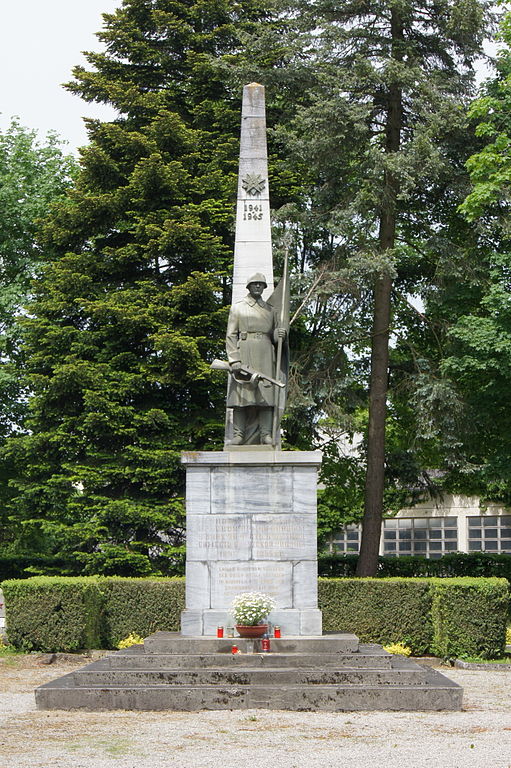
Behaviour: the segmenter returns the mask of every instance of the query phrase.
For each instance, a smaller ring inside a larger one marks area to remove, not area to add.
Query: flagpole
[[[288,247],[286,243],[284,258],[284,264],[282,280],[282,296],[280,312],[279,328],[284,327],[284,318],[286,303],[285,298],[287,294],[288,270]],[[274,384],[273,428],[272,426],[272,441],[275,448],[278,444],[279,410],[280,391]],[[275,374],[274,378],[279,381],[280,379],[280,370],[282,358],[283,338],[279,336],[277,342],[277,353]]]

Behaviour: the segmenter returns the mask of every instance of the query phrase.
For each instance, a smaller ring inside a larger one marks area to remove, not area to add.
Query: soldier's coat
[[[278,319],[276,310],[261,298],[256,299],[249,295],[232,306],[229,317],[226,338],[226,349],[229,362],[240,362],[260,372],[275,378],[275,366]],[[227,407],[262,406],[273,406],[275,402],[275,387],[268,382],[260,381],[256,384],[239,384],[230,375],[227,399]]]

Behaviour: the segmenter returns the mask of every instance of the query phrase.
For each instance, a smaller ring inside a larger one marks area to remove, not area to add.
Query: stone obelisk
[[[225,451],[199,451],[182,454],[182,461],[186,468],[186,517],[187,521],[186,584],[186,608],[181,617],[181,633],[186,636],[215,635],[217,626],[233,623],[229,608],[233,598],[241,592],[254,591],[267,593],[276,600],[276,608],[269,616],[270,621],[281,626],[284,637],[322,634],[321,614],[317,604],[317,526],[316,517],[317,475],[322,453],[314,451],[282,451],[275,445],[231,445],[227,443]],[[242,301],[247,293],[247,278],[255,273],[263,273],[268,284],[263,299],[272,297],[273,285],[264,95],[264,88],[256,83],[244,87],[234,270],[233,303]],[[254,332],[254,336],[263,337],[263,332]]]
[[[273,271],[267,154],[265,102],[265,87],[255,82],[245,86],[243,90],[237,205],[232,298],[233,305],[247,294],[246,285],[247,277],[255,273],[263,273],[266,277],[268,286],[262,297],[268,298],[273,293]]]

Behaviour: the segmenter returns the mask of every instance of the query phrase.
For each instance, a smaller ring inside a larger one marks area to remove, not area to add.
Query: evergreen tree
[[[46,217],[52,203],[62,196],[70,184],[76,169],[76,163],[72,156],[66,155],[57,134],[51,133],[43,140],[39,140],[36,132],[21,126],[17,119],[13,119],[8,128],[0,134],[0,206],[2,213],[0,228],[0,446],[10,434],[19,429],[26,411],[27,391],[22,379],[23,357],[20,348],[20,330],[19,317],[29,299],[32,281],[41,269],[45,254],[37,242],[36,235],[40,221]],[[8,481],[12,469],[11,464],[3,460],[0,485],[0,539],[3,551],[9,546],[14,534],[9,523],[5,502],[9,496]]]
[[[511,15],[508,11],[501,23],[501,40],[503,44],[496,61],[497,77],[487,82],[481,97],[472,104],[470,111],[481,145],[466,163],[473,187],[459,210],[477,227],[481,273],[477,292],[450,306],[451,324],[443,367],[466,410],[467,427],[462,433],[461,461],[451,471],[449,481],[456,490],[460,488],[489,500],[511,504],[511,473],[509,464],[511,423],[509,404],[509,384],[511,369],[511,310],[510,306],[511,242],[510,234],[511,192],[511,163],[510,159],[511,135]]]
[[[38,273],[45,255],[36,240],[36,233],[40,222],[48,213],[51,204],[62,195],[69,186],[76,169],[76,162],[72,156],[64,154],[62,144],[56,133],[50,133],[43,142],[38,139],[36,131],[22,127],[17,119],[12,119],[10,126],[0,134],[0,205],[2,212],[0,231],[0,439],[4,439],[20,419],[23,406],[19,385],[19,328],[17,318],[29,299],[32,280]]]
[[[376,570],[382,518],[385,480],[385,426],[387,418],[389,338],[405,334],[406,325],[400,325],[398,294],[420,293],[425,278],[431,277],[435,235],[440,225],[438,202],[456,191],[457,175],[449,179],[449,148],[465,126],[464,106],[473,88],[473,62],[480,53],[487,20],[488,3],[484,0],[445,0],[419,3],[403,0],[334,3],[321,0],[310,3],[287,3],[288,34],[291,82],[300,78],[309,92],[309,103],[303,97],[295,124],[295,147],[316,177],[311,197],[312,212],[332,234],[332,247],[338,268],[343,265],[358,287],[359,305],[354,314],[362,329],[371,313],[369,394],[363,534],[358,575],[372,575]],[[343,280],[339,286],[341,293],[349,281]],[[351,349],[361,350],[360,338]]]
[[[19,467],[12,513],[19,521],[18,548],[38,547],[76,558],[86,572],[119,573],[179,572],[183,559],[183,474],[180,467],[180,452],[219,446],[223,432],[225,382],[221,374],[211,372],[207,361],[222,354],[229,298],[227,272],[232,261],[233,221],[239,137],[240,92],[230,92],[213,63],[216,57],[239,55],[238,31],[264,15],[257,2],[234,3],[229,0],[125,0],[115,14],[104,14],[103,52],[86,54],[91,69],[76,67],[69,89],[90,101],[108,102],[119,111],[113,122],[88,121],[90,145],[82,150],[81,169],[75,189],[54,212],[46,226],[42,243],[54,257],[38,283],[36,296],[25,322],[25,345],[32,396],[25,434],[9,442],[8,455]]]

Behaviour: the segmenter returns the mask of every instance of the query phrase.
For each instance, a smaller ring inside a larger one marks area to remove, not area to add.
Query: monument
[[[263,87],[254,83],[244,88],[233,303],[227,331],[226,358],[215,366],[225,369],[229,377],[225,450],[183,454],[186,473],[187,538],[186,585],[186,608],[181,617],[181,633],[158,631],[146,638],[143,645],[119,651],[36,689],[37,709],[76,709],[195,710],[256,709],[320,711],[461,709],[462,689],[431,668],[424,668],[403,657],[393,657],[377,645],[361,645],[354,634],[322,635],[321,614],[317,606],[316,514],[317,471],[321,461],[321,453],[280,450],[279,421],[285,404],[287,327],[286,274],[273,291]],[[231,654],[233,640],[215,637],[217,625],[229,625],[231,600],[243,591],[258,591],[270,594],[277,604],[268,619],[281,626],[282,638],[271,638],[272,653],[254,653],[254,641],[235,639],[241,653]]]
[[[213,362],[213,367],[224,369],[228,374],[225,445],[224,451],[183,453],[182,460],[186,468],[187,553],[186,560],[186,607],[181,618],[181,634],[189,636],[214,635],[217,626],[231,623],[229,608],[233,598],[241,592],[256,591],[270,594],[278,605],[268,618],[287,635],[322,635],[321,614],[317,606],[317,576],[316,513],[317,472],[321,462],[321,453],[280,450],[280,421],[285,405],[287,377],[287,341],[289,324],[287,266],[278,287],[274,291],[266,136],[264,86],[254,83],[244,87],[243,94],[232,301],[226,336],[226,360]]]

